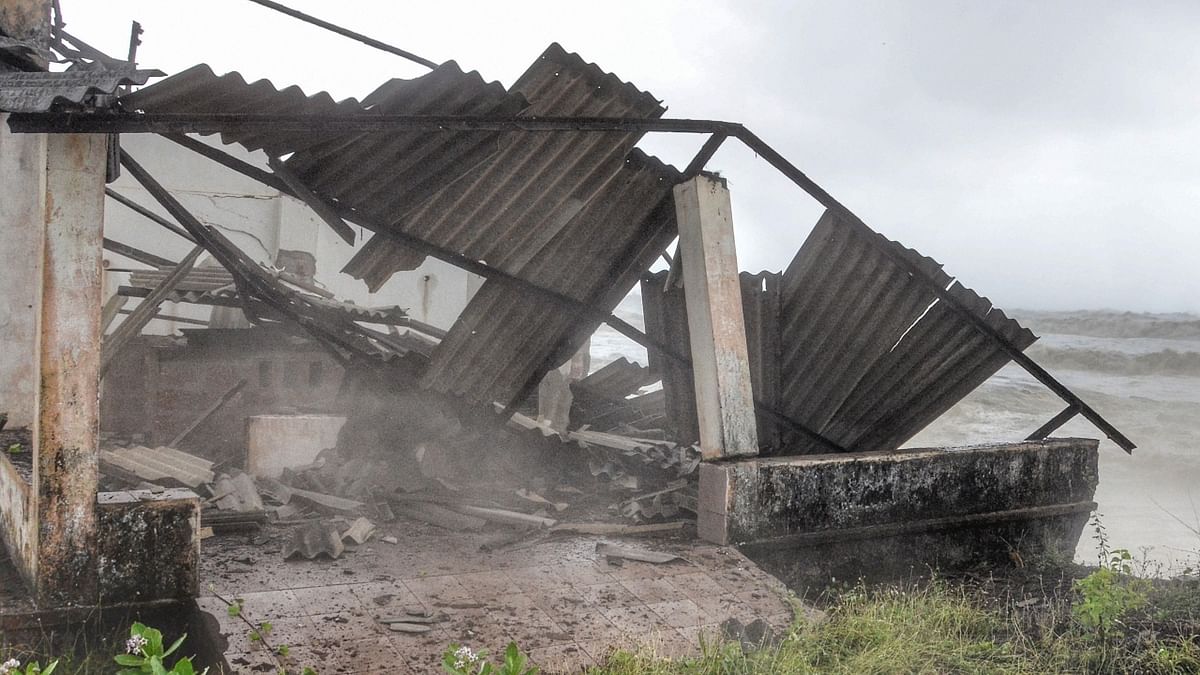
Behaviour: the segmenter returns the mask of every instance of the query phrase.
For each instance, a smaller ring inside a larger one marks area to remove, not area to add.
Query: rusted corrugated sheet
[[[847,396],[878,359],[894,345],[934,299],[932,291],[892,263],[865,239],[871,237],[883,240],[882,235],[853,227],[827,211],[784,273],[782,285],[781,319],[783,383],[781,397],[783,411],[816,431],[825,428]],[[886,240],[884,245],[900,250],[944,286],[949,280],[937,262]]]
[[[896,346],[873,363],[868,377],[862,380],[841,407],[833,423],[824,430],[830,435],[862,451],[891,449],[906,441],[968,394],[1009,361],[1008,356],[990,339],[978,332],[961,316],[939,301],[904,336]],[[1036,340],[1035,336],[983,298],[956,282],[949,291],[1022,351]]]
[[[113,95],[121,85],[146,84],[150,77],[161,76],[163,72],[156,70],[93,70],[73,69],[65,72],[10,72],[0,73],[0,111],[9,112],[32,113],[63,109],[70,110],[85,108],[92,104],[97,96]]]
[[[393,228],[516,274],[613,178],[641,135],[594,132],[531,134],[512,132],[489,136],[497,152],[459,179],[446,185],[424,203],[407,202],[413,209],[388,221]],[[553,43],[512,87],[510,93],[531,103],[521,116],[597,116],[653,118],[664,112],[657,99]],[[376,235],[342,271],[365,280],[374,290],[396,271],[410,268],[421,259],[394,242]]]
[[[588,302],[610,312],[676,234],[671,188],[679,179],[678,171],[636,150],[625,160],[604,187],[524,263],[512,272],[581,302]],[[434,389],[479,400],[508,402],[531,380],[570,358],[599,324],[595,318],[584,317],[552,298],[491,279],[483,284],[437,349],[423,383]]]
[[[956,312],[936,300],[932,292],[889,260],[869,239],[895,249],[942,284],[951,282],[939,263],[859,225],[846,222],[827,211],[783,275],[742,275],[742,290],[752,379],[756,399],[851,451],[892,450],[916,434],[1010,360],[1003,350]],[[682,289],[662,290],[666,272],[642,282],[648,334],[686,354],[688,343],[686,309]],[[694,434],[695,402],[690,370],[668,362],[657,365],[652,355],[651,365],[663,369],[668,412],[685,442]],[[950,290],[1021,350],[1037,338],[983,298],[957,283]],[[781,430],[759,415],[759,433],[765,454],[772,454]],[[824,450],[795,442],[781,450],[791,455]]]
[[[688,328],[686,308],[682,289],[674,286],[666,288],[668,272],[664,271],[643,277],[641,284],[644,321],[647,335],[661,343],[676,354],[690,354],[690,333]],[[651,369],[662,376],[666,417],[671,437],[682,443],[696,443],[699,438],[699,432],[692,369],[672,359],[663,357],[654,350],[649,350],[649,364]]]

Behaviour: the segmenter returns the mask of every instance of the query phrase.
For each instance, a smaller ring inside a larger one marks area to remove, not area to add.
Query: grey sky
[[[449,60],[509,85],[552,40],[664,99],[670,117],[717,118],[743,122],[883,234],[938,258],[950,272],[1003,307],[1132,309],[1200,312],[1200,151],[1200,3],[996,2],[494,2],[393,2],[289,0],[289,4],[438,61]],[[426,69],[240,0],[61,2],[69,30],[115,55],[125,52],[130,18],[147,29],[139,61],[171,73],[199,62],[311,91],[361,97],[389,77],[413,77]],[[709,165],[729,177],[743,269],[781,269],[820,215],[815,202],[732,142]],[[700,139],[652,137],[641,145],[681,167]]]

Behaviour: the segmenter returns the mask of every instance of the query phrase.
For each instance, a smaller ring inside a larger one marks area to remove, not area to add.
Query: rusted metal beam
[[[128,301],[128,297],[117,293],[109,298],[102,307],[101,316],[100,332],[103,336],[111,324],[117,316],[126,312],[122,309]]]
[[[436,68],[438,64],[432,61],[365,35],[352,31],[270,0],[250,0],[250,1],[308,23],[352,39],[382,51],[396,55],[432,69]]]
[[[104,249],[142,263],[161,269],[172,267],[177,264],[174,261],[152,254],[137,248],[108,238],[103,238],[103,245]]]
[[[137,307],[128,318],[104,339],[100,367],[101,378],[125,344],[142,330],[154,317],[162,303],[191,270],[195,262],[205,250],[203,246],[197,246],[190,251]]]
[[[106,187],[105,194],[119,203],[139,214],[169,230],[193,243],[196,243],[193,237],[180,227],[129,198],[111,189]]]
[[[470,131],[672,133],[717,133],[736,137],[742,125],[723,121],[664,118],[647,119],[635,118],[547,116],[541,117],[434,115],[374,114],[353,115],[327,114],[155,113],[99,112],[83,112],[13,113],[9,121],[12,131],[24,133],[258,133],[288,131],[326,135],[353,132],[410,131],[455,132]]]
[[[1074,405],[1069,405],[1028,436],[1025,440],[1030,441],[1038,441],[1043,440],[1055,431],[1075,417],[1080,411]]]

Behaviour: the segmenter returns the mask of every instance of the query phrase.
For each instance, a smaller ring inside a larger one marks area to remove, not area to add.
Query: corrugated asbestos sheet
[[[481,131],[342,133],[327,136],[282,131],[252,134],[223,134],[221,139],[288,158],[284,164],[318,196],[353,208],[385,229],[412,236],[475,259],[579,301],[611,309],[676,234],[670,189],[680,178],[678,171],[633,149],[641,134],[569,132],[538,134]],[[327,93],[308,96],[295,87],[279,90],[267,81],[248,83],[237,73],[217,77],[206,65],[196,67],[120,99],[122,107],[150,112],[294,113],[360,115],[381,114],[659,117],[665,110],[654,97],[552,44],[509,91],[448,63],[417,79],[390,81],[362,100],[334,101]],[[565,360],[598,323],[549,297],[493,281],[486,282],[434,353],[423,383],[431,388],[484,401],[509,400],[558,361]],[[377,234],[344,269],[377,289],[397,270],[415,268],[424,256]]]
[[[599,132],[533,134],[512,132],[486,135],[494,153],[453,183],[443,180],[439,191],[423,203],[409,199],[405,213],[391,213],[387,221],[393,228],[488,263],[507,272],[517,274],[615,175],[641,135]],[[521,116],[598,116],[654,118],[665,112],[655,98],[553,43],[511,88],[510,97],[530,103]],[[391,241],[376,235],[343,270],[366,281],[372,289],[378,288],[393,272],[414,267],[421,260]],[[464,134],[475,143],[480,133]]]
[[[951,282],[937,262],[826,211],[784,274],[741,275],[752,379],[756,398],[844,447],[856,451],[887,450],[897,448],[1008,362],[1007,354],[955,312],[935,299],[927,288],[898,267],[867,240],[872,237],[902,254],[944,284]],[[686,310],[680,288],[663,292],[665,272],[642,283],[648,333],[681,351],[688,346]],[[695,404],[690,370],[665,362],[663,368],[668,411],[684,443],[696,436]],[[970,290],[956,283],[951,290],[1021,350],[1037,338]],[[760,444],[778,453],[795,454],[820,450],[801,446],[780,447],[781,430],[759,416]]]
[[[164,75],[160,70],[95,70],[73,69],[65,72],[0,72],[0,111],[27,113],[81,109],[90,106],[97,96],[113,95],[121,85],[145,84],[150,77]]]
[[[622,357],[613,361],[571,385],[574,390],[585,391],[592,395],[612,401],[622,401],[643,387],[657,380],[649,368]]]
[[[601,190],[515,273],[572,298],[611,311],[676,234],[672,189],[680,175],[672,168],[635,150]],[[479,400],[508,402],[530,383],[572,356],[600,323],[549,297],[497,281],[487,281],[478,291],[435,352],[423,384],[437,390]]]

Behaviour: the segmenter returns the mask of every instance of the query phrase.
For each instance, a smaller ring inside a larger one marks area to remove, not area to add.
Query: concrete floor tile
[[[499,570],[460,574],[454,575],[461,584],[479,597],[506,594],[516,592],[520,590],[509,575]]]
[[[403,585],[415,595],[418,600],[434,605],[467,601],[473,599],[474,595],[471,590],[462,585],[454,575],[444,575],[403,579]]]
[[[615,606],[639,602],[638,598],[627,588],[619,582],[606,583],[577,587],[573,588],[585,601],[590,606]]]
[[[253,619],[256,628],[265,622],[270,623],[271,629],[266,632],[266,642],[276,648],[280,645],[294,645],[307,643],[315,639],[315,631],[309,617],[290,617],[275,619]],[[223,620],[220,627],[221,633],[228,641],[227,652],[238,653],[253,653],[265,651],[263,641],[251,640],[251,629],[239,620],[230,618],[230,620]]]
[[[668,581],[678,589],[686,597],[692,599],[711,597],[721,595],[727,592],[724,587],[715,581],[706,573],[699,571],[695,571],[667,577]]]
[[[365,610],[363,605],[353,591],[353,585],[339,585],[334,586],[295,589],[291,591],[307,615],[313,615],[343,612],[361,612]]]
[[[665,624],[675,628],[696,626],[711,622],[709,616],[705,613],[692,601],[688,599],[682,600],[648,603],[647,607],[655,614],[660,617]]]
[[[686,598],[681,591],[664,578],[651,577],[638,579],[626,579],[621,581],[622,585],[641,601],[645,603],[652,603]]]
[[[400,582],[388,581],[375,581],[351,585],[351,591],[367,611],[376,613],[389,612],[419,603],[415,595]]]

